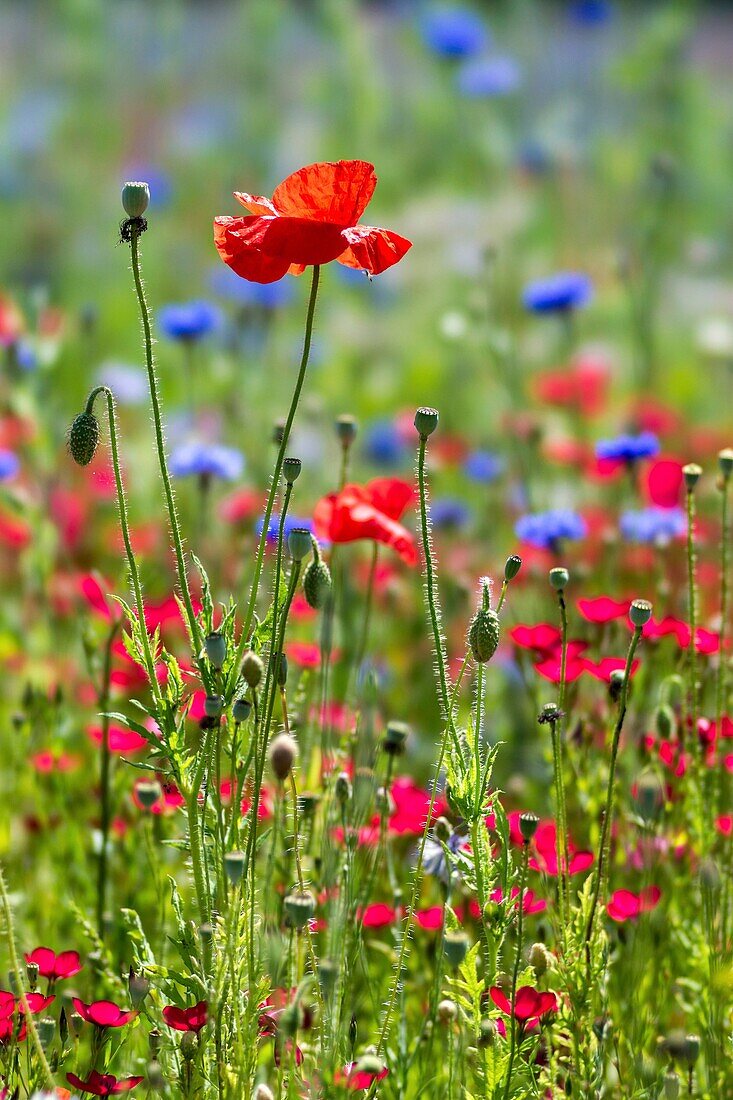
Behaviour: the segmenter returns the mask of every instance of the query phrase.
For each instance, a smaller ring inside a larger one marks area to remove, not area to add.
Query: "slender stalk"
[[[692,488],[688,488],[686,494],[687,530],[687,555],[689,619],[690,626],[689,659],[688,664],[689,684],[688,688],[692,738],[694,744],[698,735],[698,686],[697,681],[698,669],[696,636],[697,630],[697,604],[695,526],[695,518],[696,514],[694,492]]]
[[[379,555],[379,545],[375,540],[372,545],[372,554],[367,586],[362,627],[355,665],[356,674],[358,675],[366,655],[369,639],[369,635],[374,597],[375,582]]]
[[[518,976],[522,950],[524,897],[529,851],[529,840],[523,839],[523,847],[518,902],[518,937],[516,953],[512,977],[510,1005],[512,1010],[512,1021],[510,1047],[510,1052],[504,1096],[504,1100],[509,1100],[513,1067],[516,1052],[517,1022],[515,1011],[515,1002]]]
[[[12,972],[17,986],[18,996],[23,1012],[23,1018],[40,1063],[46,1086],[50,1092],[55,1092],[55,1081],[38,1034],[37,1028],[24,991],[24,981],[20,968],[15,939],[12,912],[2,865],[0,865],[0,899],[5,919],[9,958]]]
[[[726,705],[726,648],[729,611],[729,523],[728,513],[730,477],[723,474],[720,482],[721,504],[720,584],[721,601],[719,641],[719,660],[717,672],[716,695],[716,725],[717,737],[721,738],[721,724]]]
[[[628,690],[634,657],[642,632],[642,627],[636,627],[632,636],[627,656],[621,688],[617,717],[613,734],[606,800],[599,846],[593,895],[585,936],[586,956],[588,971],[590,970],[590,945],[593,933],[596,913],[603,884],[605,866],[609,857],[611,824],[613,811],[616,763],[621,733],[627,709]]]
[[[130,239],[133,278],[139,306],[143,330],[146,362],[159,466],[164,489],[175,556],[179,587],[185,608],[188,627],[194,649],[194,656],[208,694],[213,693],[209,673],[204,661],[199,660],[202,648],[202,639],[199,624],[194,610],[188,581],[183,546],[173,489],[167,462],[158,382],[155,368],[150,313],[145,296],[140,267],[139,241],[140,233],[138,229],[133,228]]]
[[[117,631],[118,624],[115,620],[107,638],[98,702],[101,715],[100,778],[101,800],[101,844],[97,880],[97,926],[100,939],[104,939],[104,914],[107,889],[108,867],[108,854],[111,813],[110,785],[111,759],[109,743],[110,721],[108,714],[110,690],[110,680],[113,642]]]
[[[276,493],[294,419],[297,409],[309,360],[312,338],[313,325],[320,274],[320,265],[314,265],[306,318],[303,348],[299,370],[274,469],[265,509],[263,526],[257,549],[254,574],[241,634],[234,663],[234,676],[238,675],[238,665],[248,641],[253,621],[258,593],[268,529],[273,509]]]

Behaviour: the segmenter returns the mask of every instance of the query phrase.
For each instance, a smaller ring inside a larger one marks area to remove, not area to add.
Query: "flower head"
[[[471,8],[459,7],[440,7],[428,13],[422,22],[422,33],[425,44],[431,51],[440,56],[451,57],[468,57],[479,53],[488,44],[488,31],[480,18]]]
[[[39,975],[52,981],[69,978],[80,972],[82,968],[79,952],[73,951],[65,951],[56,955],[49,947],[39,946],[25,956],[26,962],[37,965]]]
[[[378,478],[363,486],[348,484],[338,493],[332,493],[320,500],[313,511],[316,535],[333,543],[343,543],[367,538],[389,546],[408,564],[412,566],[417,565],[418,555],[413,534],[398,521],[414,499],[413,485],[395,478]]]
[[[501,1012],[523,1023],[539,1019],[548,1013],[557,1011],[558,1005],[556,995],[551,992],[542,992],[530,986],[524,986],[517,989],[513,1005],[500,987],[494,986],[489,991],[491,999]]]
[[[622,536],[630,542],[655,544],[668,542],[685,534],[686,523],[683,511],[679,508],[648,507],[640,510],[630,510],[623,513],[619,521],[619,529]]]
[[[235,480],[242,475],[244,467],[244,458],[238,450],[221,445],[192,442],[179,447],[170,455],[170,470],[173,475],[182,477],[196,475],[206,477],[217,477],[223,480]]]
[[[522,298],[524,306],[532,312],[540,313],[565,312],[586,305],[592,298],[593,289],[590,279],[582,273],[562,272],[528,284],[524,289]]]
[[[144,1080],[143,1076],[135,1076],[127,1078],[117,1078],[113,1075],[101,1073],[95,1070],[91,1070],[86,1080],[83,1080],[73,1073],[67,1073],[67,1080],[75,1089],[98,1096],[107,1096],[130,1091]]]
[[[186,1008],[171,1005],[163,1008],[162,1013],[165,1022],[172,1028],[179,1031],[198,1033],[206,1024],[208,1017],[208,1001],[202,1000],[192,1007]]]
[[[219,309],[211,303],[201,300],[197,300],[184,303],[168,305],[159,311],[158,322],[161,330],[165,336],[174,341],[193,342],[201,339],[215,331],[221,323],[221,315]]]
[[[75,1011],[81,1016],[83,1020],[100,1028],[115,1028],[122,1027],[133,1018],[134,1013],[120,1009],[115,1003],[106,1000],[102,1000],[86,1003],[75,997],[72,1000]]]
[[[299,274],[308,266],[325,264],[332,261],[376,275],[398,262],[411,246],[410,242],[389,230],[359,224],[359,220],[371,198],[377,181],[373,165],[363,160],[316,163],[302,168],[285,179],[275,190],[271,199],[246,193],[235,192],[235,199],[251,213],[245,217],[217,217],[214,221],[215,245],[223,261],[242,278],[259,283],[275,282],[288,273]]]
[[[540,513],[528,514],[520,518],[515,525],[515,533],[521,540],[541,549],[554,549],[561,541],[582,539],[587,533],[586,523],[578,514],[566,509],[560,509]]]
[[[599,441],[596,446],[596,456],[602,463],[626,464],[654,456],[659,453],[660,445],[657,437],[653,432],[645,431],[637,435],[623,434],[615,438]]]
[[[608,916],[617,923],[621,923],[637,918],[640,914],[655,909],[661,897],[661,890],[656,886],[651,886],[643,889],[637,894],[624,889],[616,891],[612,896],[607,905]]]
[[[516,61],[509,56],[495,56],[497,57],[479,58],[468,61],[461,67],[457,78],[459,93],[468,98],[491,98],[512,94],[521,84],[521,71]]]

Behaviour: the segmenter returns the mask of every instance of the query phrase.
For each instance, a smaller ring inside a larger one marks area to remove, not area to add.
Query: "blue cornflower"
[[[221,445],[196,442],[180,445],[170,456],[169,466],[172,474],[180,477],[196,475],[203,477],[216,477],[226,480],[236,480],[244,471],[244,458],[238,450]]]
[[[573,20],[581,25],[596,26],[604,24],[609,21],[613,13],[613,5],[607,0],[576,0],[569,4],[568,13]]]
[[[395,422],[390,420],[375,421],[366,431],[364,438],[364,449],[368,458],[376,465],[392,466],[401,461],[405,453],[405,446],[404,441]]]
[[[536,313],[563,312],[580,307],[588,303],[592,297],[593,289],[591,281],[585,274],[574,272],[562,272],[528,284],[524,290],[521,298],[526,309]]]
[[[554,549],[562,540],[575,540],[583,538],[587,532],[587,525],[581,516],[571,510],[559,509],[540,513],[528,514],[519,518],[515,526],[515,533],[519,539],[541,549]]]
[[[464,526],[470,521],[472,513],[469,507],[459,499],[446,497],[434,500],[430,509],[432,525],[435,529],[456,529]]]
[[[646,431],[637,435],[623,434],[613,439],[599,441],[596,445],[595,451],[597,459],[621,461],[628,463],[644,458],[652,457],[660,452],[660,444],[658,438],[652,432]]]
[[[283,536],[286,541],[291,529],[297,528],[306,529],[314,534],[314,527],[312,519],[288,515],[285,518]],[[272,513],[267,532],[267,541],[271,543],[276,543],[278,538],[280,519],[279,515]],[[261,517],[257,522],[255,530],[257,535],[261,535],[264,524],[264,517]],[[321,539],[320,546],[324,545]]]
[[[132,406],[144,403],[148,395],[148,382],[145,372],[138,367],[118,362],[109,362],[102,365],[98,373],[98,379],[100,383],[110,388],[119,404]]]
[[[294,296],[294,280],[286,278],[267,284],[254,283],[241,278],[225,265],[221,265],[211,272],[210,285],[214,293],[239,305],[262,309],[268,311],[276,309],[289,303]]]
[[[428,48],[438,55],[446,57],[469,57],[477,54],[486,47],[489,38],[487,29],[480,17],[470,8],[456,7],[436,8],[427,14],[422,22],[422,33],[424,41]]]
[[[161,331],[171,340],[182,341],[195,341],[208,335],[220,326],[221,314],[217,307],[210,303],[202,300],[197,300],[184,303],[168,305],[160,310],[158,320]]]
[[[458,91],[464,96],[470,98],[487,98],[507,95],[515,91],[521,83],[521,71],[516,61],[507,55],[469,60],[462,66],[457,77]]]
[[[440,842],[432,837],[426,839],[423,863],[425,872],[438,878],[444,882],[448,881],[449,871],[443,846]],[[457,853],[466,842],[466,837],[454,831],[449,838],[446,845],[450,852]]]
[[[14,358],[15,362],[20,369],[27,372],[31,372],[37,369],[39,360],[35,350],[27,341],[21,339],[14,345]]]
[[[665,542],[685,534],[686,528],[686,521],[684,513],[681,508],[671,508],[649,507],[641,510],[624,512],[619,519],[619,530],[626,540],[639,543],[652,543]]]
[[[6,449],[0,449],[0,482],[8,481],[15,477],[18,473],[20,469],[20,461],[15,453]]]
[[[474,482],[489,483],[497,479],[503,471],[504,463],[501,458],[492,452],[481,450],[477,450],[470,453],[463,462],[463,470],[467,477]]]

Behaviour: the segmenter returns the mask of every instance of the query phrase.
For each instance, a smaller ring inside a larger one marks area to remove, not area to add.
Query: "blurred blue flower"
[[[161,330],[169,339],[179,341],[195,341],[212,333],[220,325],[221,317],[219,309],[211,303],[201,300],[197,300],[184,303],[167,305],[159,311],[158,322]]]
[[[143,181],[149,185],[151,205],[159,209],[166,206],[170,202],[173,192],[172,178],[164,170],[142,162],[135,162],[126,165],[121,175],[124,180]]]
[[[18,473],[20,469],[20,461],[13,451],[5,449],[0,449],[0,481],[4,482],[13,479]]]
[[[534,281],[525,287],[522,297],[525,308],[535,313],[563,312],[587,304],[592,297],[593,289],[591,281],[585,274],[573,272],[561,272],[540,280]]]
[[[628,541],[642,543],[652,543],[663,542],[684,535],[686,530],[686,521],[684,513],[681,508],[671,508],[649,507],[641,510],[624,512],[619,519],[619,529],[623,537]]]
[[[115,362],[109,362],[102,365],[98,372],[98,382],[110,388],[119,404],[133,406],[141,404],[147,400],[148,392],[148,382],[145,372],[140,368],[123,363]]]
[[[376,421],[366,429],[364,440],[364,450],[366,455],[374,464],[379,465],[391,466],[397,463],[403,458],[406,448],[397,425],[391,420]]]
[[[596,26],[604,24],[610,20],[613,14],[613,6],[610,0],[574,0],[568,6],[568,13],[573,20],[581,25]]]
[[[171,455],[169,463],[171,474],[181,477],[195,475],[221,478],[225,480],[236,480],[244,471],[244,458],[238,450],[221,445],[193,442],[178,447]]]
[[[267,284],[254,283],[241,278],[231,269],[225,265],[221,265],[211,272],[210,285],[214,293],[239,305],[271,310],[287,304],[292,300],[294,293],[294,283],[292,279],[286,278]]]
[[[521,82],[521,71],[516,61],[509,56],[495,56],[497,57],[479,58],[467,61],[460,69],[457,77],[458,89],[463,96],[470,98],[487,98],[508,95],[517,89]]]
[[[292,529],[297,528],[305,528],[314,534],[314,529],[313,520],[292,515],[286,515],[284,525],[284,539],[286,539]],[[280,519],[279,515],[272,513],[267,532],[267,542],[272,543],[277,543]],[[264,517],[261,517],[257,522],[255,529],[257,536],[261,535],[264,524]],[[321,539],[320,545],[324,545]]]
[[[424,869],[426,873],[447,882],[449,875],[445,852],[442,844],[431,836],[426,839],[423,861]],[[447,841],[446,847],[455,854],[466,842],[466,837],[454,831]]]
[[[520,168],[527,173],[540,176],[545,174],[551,170],[553,163],[551,153],[539,142],[531,139],[522,143],[517,154],[517,161]]]
[[[540,513],[528,514],[519,518],[515,526],[515,533],[519,539],[541,549],[554,549],[562,540],[575,540],[583,538],[587,532],[587,525],[581,516],[571,510],[559,509]]]
[[[597,459],[622,461],[628,463],[643,458],[652,457],[660,452],[660,444],[658,438],[652,432],[646,431],[637,435],[623,434],[613,439],[599,441],[596,445],[595,451]]]
[[[422,21],[422,31],[423,39],[428,48],[438,55],[446,57],[469,57],[477,54],[486,47],[489,39],[487,28],[479,16],[472,9],[463,7],[439,7],[428,13]]]
[[[492,452],[481,450],[477,450],[470,453],[463,462],[463,471],[470,480],[482,483],[490,483],[497,479],[502,473],[504,466],[502,458]]]
[[[438,498],[433,501],[430,510],[433,529],[455,529],[465,526],[470,520],[472,515],[471,510],[464,502],[456,498]]]
[[[36,370],[38,366],[38,357],[35,350],[29,342],[21,339],[14,346],[14,361],[21,370],[29,372]]]

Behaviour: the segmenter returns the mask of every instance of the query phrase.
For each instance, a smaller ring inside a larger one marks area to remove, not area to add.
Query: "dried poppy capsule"
[[[519,815],[519,828],[524,841],[527,843],[533,839],[539,825],[539,817],[535,814],[531,812],[526,812]]]
[[[299,458],[291,457],[286,457],[283,462],[283,476],[287,484],[293,485],[301,473],[302,467],[302,463]]]
[[[290,735],[283,733],[275,737],[269,747],[269,759],[272,770],[277,779],[282,782],[287,779],[297,758],[298,752],[297,743]]]
[[[68,435],[68,449],[74,461],[81,466],[86,466],[93,460],[99,441],[99,422],[92,411],[84,411],[76,416],[70,427]]]
[[[298,930],[303,930],[315,913],[316,901],[312,894],[308,892],[294,892],[285,897],[283,903],[287,922],[289,926]]]
[[[439,414],[436,409],[428,407],[421,407],[416,410],[414,421],[414,425],[416,430],[421,438],[426,439],[436,430],[439,418]]]

